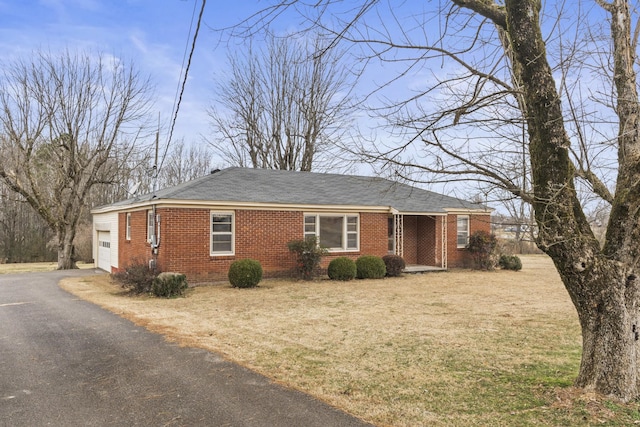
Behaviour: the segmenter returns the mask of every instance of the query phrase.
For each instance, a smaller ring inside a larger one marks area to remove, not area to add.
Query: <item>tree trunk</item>
[[[638,394],[638,338],[640,334],[638,311],[639,285],[635,275],[625,275],[627,269],[622,264],[596,256],[591,259],[586,257],[576,258],[572,264],[561,261],[557,254],[553,257],[556,266],[577,310],[582,332],[582,356],[579,374],[576,381],[576,386],[627,401],[634,399]]]
[[[75,258],[75,252],[73,242],[75,234],[73,230],[59,230],[58,235],[58,270],[78,269]]]
[[[529,136],[533,183],[535,219],[539,228],[538,246],[552,258],[577,311],[582,329],[583,351],[580,371],[575,385],[626,401],[638,397],[637,372],[638,284],[634,272],[635,259],[632,248],[638,245],[623,238],[604,254],[585,217],[574,186],[575,170],[569,156],[570,141],[565,130],[560,100],[551,69],[546,59],[545,44],[539,25],[540,2],[536,0],[508,0],[506,4],[507,30],[515,57],[521,67],[513,67],[523,85]],[[628,205],[620,209],[613,209],[611,227],[621,227],[613,222],[616,217],[624,221],[630,221]],[[629,230],[638,230],[629,223]]]
[[[633,295],[626,295],[623,283],[617,282],[616,287],[618,291],[578,308],[582,328],[583,352],[579,374],[575,385],[589,390],[593,390],[628,401],[635,398],[638,390],[637,363],[638,342],[636,337],[638,333],[638,322],[637,309],[629,310],[629,306],[635,307],[637,303],[637,289],[632,290]],[[603,279],[610,284],[610,279]],[[636,284],[631,287],[636,288]]]

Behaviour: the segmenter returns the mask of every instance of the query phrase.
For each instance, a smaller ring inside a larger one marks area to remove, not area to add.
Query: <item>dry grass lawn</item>
[[[592,396],[576,395],[570,386],[578,368],[580,356],[580,333],[575,311],[548,257],[522,256],[524,268],[519,272],[502,271],[486,272],[457,270],[380,280],[357,280],[349,282],[264,280],[256,289],[237,289],[222,285],[193,288],[185,298],[167,299],[128,295],[106,275],[62,281],[63,288],[182,344],[216,351],[285,385],[300,389],[374,424],[399,426],[574,425],[629,425],[640,419],[636,405],[619,405]]]
[[[29,272],[34,272],[51,271],[56,270],[58,265],[57,262],[39,262],[37,263],[18,263],[0,264],[0,274],[13,274]],[[82,269],[87,269],[95,267],[93,264],[82,263],[78,263],[78,267]]]

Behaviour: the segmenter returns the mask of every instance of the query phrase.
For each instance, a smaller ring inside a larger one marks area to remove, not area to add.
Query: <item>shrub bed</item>
[[[160,297],[171,298],[184,295],[184,292],[188,287],[186,275],[178,273],[172,273],[166,272],[160,274],[153,280],[152,291],[155,296]]]
[[[323,256],[325,256],[329,251],[325,248],[319,246],[319,242],[317,236],[310,236],[303,240],[293,240],[287,243],[289,251],[296,254],[296,265],[297,273],[305,280],[312,280],[318,273],[320,269],[319,267]]]
[[[339,257],[334,259],[329,263],[327,272],[330,279],[335,280],[346,281],[353,280],[356,276],[357,270],[356,263],[351,259],[347,257]]]
[[[257,286],[262,279],[263,271],[259,261],[252,259],[235,260],[231,265],[228,274],[228,279],[233,287],[244,288],[249,288]]]
[[[404,260],[401,256],[397,255],[386,255],[382,257],[382,259],[386,268],[386,275],[390,277],[397,277],[401,275],[406,266],[406,264]]]
[[[357,274],[357,278],[362,279],[374,279],[383,278],[386,273],[386,267],[384,261],[380,257],[368,255],[363,255],[356,260]]]
[[[467,248],[473,259],[475,266],[475,268],[483,270],[493,270],[498,263],[497,249],[498,243],[497,239],[495,235],[484,231],[478,231],[469,236],[469,240]]]
[[[522,263],[519,257],[515,255],[506,255],[504,254],[500,256],[499,263],[500,268],[514,271],[518,271],[522,269]]]
[[[116,273],[112,274],[113,278],[120,283],[123,288],[127,289],[136,294],[147,293],[152,291],[153,284],[158,272],[157,272],[150,268],[147,262],[140,260],[135,260],[122,270]]]

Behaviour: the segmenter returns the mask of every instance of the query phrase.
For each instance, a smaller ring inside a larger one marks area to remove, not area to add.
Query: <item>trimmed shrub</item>
[[[263,271],[259,261],[252,259],[241,259],[233,262],[229,268],[228,279],[233,287],[244,288],[256,287],[262,278]]]
[[[522,264],[521,260],[518,256],[514,255],[506,255],[501,255],[498,263],[501,268],[507,270],[518,271],[522,269]]]
[[[116,273],[112,274],[112,278],[119,282],[123,288],[127,289],[136,294],[147,293],[152,291],[153,282],[156,277],[158,272],[149,267],[149,263],[142,260],[135,260],[122,270]]]
[[[493,270],[496,266],[498,262],[497,255],[497,251],[498,241],[495,235],[482,231],[478,231],[469,236],[469,243],[466,248],[470,253],[473,259],[476,268],[483,270]]]
[[[330,279],[334,280],[347,281],[354,279],[356,275],[357,271],[356,263],[352,259],[345,257],[339,257],[334,259],[329,263],[327,272]]]
[[[319,246],[318,238],[315,236],[310,236],[303,240],[295,240],[291,241],[287,244],[289,251],[296,254],[296,269],[298,274],[305,280],[310,280],[319,274],[319,268],[322,257],[328,253],[328,250]]]
[[[152,291],[155,296],[160,297],[171,298],[184,295],[184,292],[188,287],[186,275],[178,273],[172,273],[167,272],[159,274],[153,281]]]
[[[389,254],[391,255],[386,255],[382,257],[384,263],[386,268],[386,275],[390,277],[397,277],[401,275],[406,266],[406,264],[404,260],[401,256],[397,255],[393,255]]]
[[[374,279],[383,278],[386,273],[386,267],[384,261],[380,257],[368,255],[360,256],[356,261],[357,273],[357,278],[362,279]]]

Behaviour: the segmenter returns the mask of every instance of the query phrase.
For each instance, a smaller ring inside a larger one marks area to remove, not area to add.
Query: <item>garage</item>
[[[97,267],[108,272],[111,272],[111,248],[110,231],[98,231],[98,260]]]

